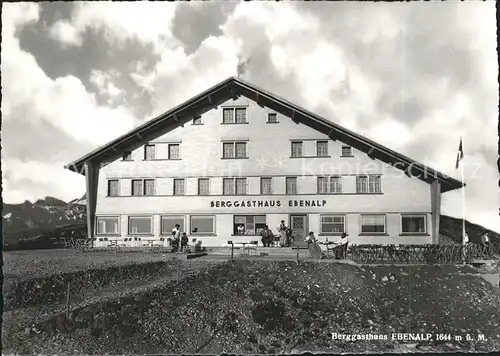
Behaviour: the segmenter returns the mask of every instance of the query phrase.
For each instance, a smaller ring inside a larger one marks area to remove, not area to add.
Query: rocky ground
[[[416,266],[357,266],[334,263],[322,263],[260,260],[256,259],[238,260],[232,264],[222,261],[212,263],[197,261],[193,273],[170,274],[176,278],[168,278],[163,275],[152,281],[149,287],[123,286],[117,294],[74,307],[69,318],[59,314],[39,320],[33,328],[18,329],[3,336],[4,350],[21,353],[69,354],[220,353],[270,353],[312,351],[343,352],[399,352],[407,350],[438,351],[491,351],[500,349],[499,335],[500,299],[492,285],[475,275],[476,271],[470,267]],[[331,333],[350,335],[388,335],[388,340],[332,341]],[[424,342],[391,340],[392,333],[431,333],[434,339]],[[195,261],[184,261],[171,268],[191,268]],[[475,340],[465,340],[468,333]],[[484,335],[485,340],[478,340],[478,335]],[[463,336],[461,342],[455,336]]]

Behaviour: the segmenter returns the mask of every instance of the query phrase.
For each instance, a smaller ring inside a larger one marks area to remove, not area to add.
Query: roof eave
[[[232,83],[235,79],[234,77],[230,77],[190,99],[168,111],[159,115],[112,141],[99,147],[78,159],[64,166],[64,168],[80,174],[85,175],[81,168],[85,162],[91,160],[107,149],[113,149],[115,146],[120,145],[127,141],[131,135],[136,134],[152,125],[164,120],[172,116],[177,112],[203,100],[212,95],[214,91],[224,88],[227,85]]]
[[[367,138],[342,127],[311,112],[273,94],[256,87],[238,78],[230,77],[174,108],[154,118],[125,134],[63,167],[79,174],[86,175],[82,169],[85,162],[91,160],[100,156],[110,149],[116,150],[116,146],[123,145],[142,130],[145,130],[153,125],[163,122],[177,113],[190,107],[209,97],[229,84],[236,84],[240,87],[251,91],[258,95],[262,95],[276,104],[301,115],[319,124],[324,125],[334,131],[339,135],[355,141],[382,153],[390,161],[402,162],[406,165],[410,165],[422,173],[427,174],[430,172],[432,176],[444,183],[442,186],[442,192],[446,192],[464,187],[464,183],[449,177],[439,172],[379,144]]]

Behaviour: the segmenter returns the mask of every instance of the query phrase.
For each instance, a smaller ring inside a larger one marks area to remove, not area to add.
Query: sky
[[[242,62],[246,62],[241,78],[457,179],[461,179],[460,170],[454,169],[459,142],[463,138],[466,189],[465,194],[467,219],[500,232],[497,150],[498,97],[495,2],[412,2],[408,3],[358,2],[194,2],[102,2],[2,3],[2,155],[3,199],[8,204],[52,196],[68,201],[82,196],[85,191],[84,177],[62,168],[68,163],[229,77],[237,75]],[[442,195],[442,214],[462,217],[462,192],[457,190]]]

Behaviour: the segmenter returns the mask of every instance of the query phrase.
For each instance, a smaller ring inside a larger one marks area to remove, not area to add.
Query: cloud
[[[60,77],[53,80],[45,75],[38,65],[34,57],[20,48],[18,40],[14,36],[14,29],[24,22],[12,14],[17,14],[17,9],[14,4],[8,4],[5,9],[4,16],[4,29],[2,59],[2,72],[3,90],[2,105],[5,109],[4,114],[4,121],[13,120],[19,115],[15,111],[20,110],[31,122],[45,121],[49,122],[76,139],[83,137],[96,145],[105,143],[120,134],[133,127],[134,118],[126,107],[118,107],[114,109],[97,105],[95,97],[87,92],[80,80],[73,76]],[[36,20],[35,16],[26,19],[24,23]]]
[[[83,194],[85,187],[84,177],[69,171],[63,169],[57,164],[45,162],[45,163],[35,161],[25,162],[15,159],[3,158],[3,200],[9,203],[20,203],[26,200],[35,201],[46,196],[54,196],[69,202],[77,196]]]
[[[136,73],[131,74],[132,78],[152,96],[153,116],[159,114],[201,92],[220,81],[236,74],[236,69],[238,62],[238,44],[230,39],[223,37],[208,37],[201,45],[198,51],[188,56],[180,46],[174,50],[164,49],[161,57],[152,71],[144,71],[139,67]]]
[[[116,87],[112,81],[112,76],[110,73],[106,73],[96,70],[92,70],[89,81],[96,86],[100,95],[111,97],[109,98],[115,98],[123,94],[122,90]]]
[[[61,42],[61,43],[73,46],[79,46],[82,44],[83,40],[80,33],[78,32],[76,28],[71,25],[68,21],[60,20],[53,25],[50,29],[50,34],[52,37],[54,39]]]
[[[177,47],[180,42],[171,34],[172,23],[177,5],[176,2],[161,3],[157,2],[118,3],[104,2],[80,2],[75,5],[71,21],[63,26],[66,33],[71,33],[74,37],[79,38],[87,31],[102,31],[106,40],[110,43],[126,45],[128,39],[136,39],[143,43],[150,42],[154,44],[156,49]],[[59,36],[63,43],[65,37]],[[56,24],[58,28],[62,26]]]
[[[238,3],[233,1],[219,2],[197,1],[195,2],[182,2],[178,3],[172,25],[172,34],[181,41],[186,54],[187,55],[194,53],[205,39],[211,36],[218,36],[222,35],[222,31],[220,27],[226,20],[227,16],[234,10]]]
[[[61,169],[62,166],[73,160],[77,156],[85,154],[96,148],[91,143],[87,142],[82,138],[78,139],[69,135],[65,132],[48,121],[34,121],[25,116],[23,112],[16,111],[15,119],[2,122],[2,131],[7,134],[2,137],[3,156],[12,159],[17,159],[24,163],[33,161],[40,162],[49,162],[55,164],[57,169]]]
[[[97,104],[94,95],[88,93],[79,79],[73,76],[60,77],[52,80],[40,69],[34,57],[22,49],[16,36],[23,27],[38,20],[39,8],[37,4],[3,4],[2,27],[2,109],[4,125],[14,137],[4,138],[3,144],[4,152],[9,155],[3,157],[4,184],[4,199],[8,200],[26,199],[26,195],[36,195],[40,197],[57,192],[68,195],[71,189],[75,190],[75,175],[64,170],[62,159],[67,160],[69,155],[74,155],[73,159],[92,148],[105,143],[132,128],[135,120],[127,107],[119,106],[114,109]],[[47,188],[48,180],[52,180],[50,192],[44,192],[36,187],[38,182]],[[63,151],[72,146],[72,150],[58,155],[53,151],[58,147]],[[29,185],[20,181],[23,176],[32,181]],[[69,141],[74,143],[65,147],[57,146]],[[46,162],[40,162],[42,151],[46,156]],[[47,141],[47,131],[54,135]]]

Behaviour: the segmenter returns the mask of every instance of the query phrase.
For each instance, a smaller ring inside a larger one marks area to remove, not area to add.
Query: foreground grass
[[[124,252],[89,252],[83,253],[76,250],[69,250],[62,249],[58,250],[32,250],[8,251],[3,253],[4,263],[3,271],[5,282],[7,283],[41,277],[51,276],[56,274],[65,273],[77,272],[85,270],[98,269],[123,266],[135,263],[143,263],[164,261],[170,257],[163,254]]]
[[[434,340],[416,345],[426,350],[465,350],[490,351],[499,349],[499,298],[488,283],[476,277],[464,274],[454,267],[425,266],[421,267],[362,267],[325,263],[303,263],[298,266],[294,262],[252,261],[238,261],[233,264],[223,263],[201,271],[195,275],[172,281],[152,290],[132,296],[119,297],[74,310],[70,320],[53,318],[36,326],[37,331],[27,336],[6,340],[10,350],[21,353],[120,354],[166,353],[273,353],[297,351],[360,352],[368,351],[398,352],[403,341],[390,340],[391,334],[399,332],[462,335],[464,340]],[[331,341],[331,333],[388,335],[389,340],[377,341]],[[480,333],[486,338],[481,341],[465,341],[466,333],[476,337]]]

